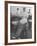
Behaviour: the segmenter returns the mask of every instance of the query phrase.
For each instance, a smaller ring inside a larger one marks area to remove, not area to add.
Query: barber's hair
[[[17,12],[19,9],[20,8],[17,8]]]
[[[24,6],[23,11],[24,13],[26,8]]]

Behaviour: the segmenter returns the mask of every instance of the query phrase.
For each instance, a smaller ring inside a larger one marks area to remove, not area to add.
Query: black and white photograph
[[[29,39],[30,38],[31,40],[32,36],[32,14],[31,11],[32,13],[32,8],[31,7],[27,7],[17,6],[10,6],[10,39]]]
[[[36,41],[36,3],[23,2],[6,2],[5,5],[5,44],[17,44],[30,43],[35,43]]]

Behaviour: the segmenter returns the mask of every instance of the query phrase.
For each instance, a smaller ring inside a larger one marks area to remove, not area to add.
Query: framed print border
[[[27,44],[32,43],[36,43],[36,3],[26,2],[19,2],[9,1],[5,1],[5,45],[9,45],[18,44]],[[8,3],[12,3],[19,4],[25,4],[34,5],[34,18],[35,16],[34,21],[34,27],[35,25],[34,30],[34,41],[30,42],[32,41],[28,42],[24,42],[12,43],[8,43]]]

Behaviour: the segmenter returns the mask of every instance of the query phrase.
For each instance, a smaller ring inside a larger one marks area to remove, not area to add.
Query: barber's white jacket
[[[20,21],[21,24],[23,24],[27,23],[27,15],[28,14],[24,13],[20,16],[22,16],[22,19]]]
[[[30,14],[31,16],[31,13],[27,14],[28,13],[23,13],[23,16],[21,20],[20,21],[21,24],[23,24],[27,23],[27,19]]]
[[[21,24],[23,24],[27,23],[27,19],[23,17],[20,21]]]

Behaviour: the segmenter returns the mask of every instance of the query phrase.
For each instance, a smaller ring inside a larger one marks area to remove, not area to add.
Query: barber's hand
[[[23,18],[20,20],[21,25],[22,24],[23,24],[27,23],[27,19]]]
[[[12,24],[17,25],[18,23],[18,21],[12,21]]]

